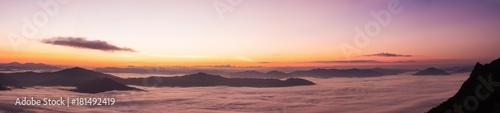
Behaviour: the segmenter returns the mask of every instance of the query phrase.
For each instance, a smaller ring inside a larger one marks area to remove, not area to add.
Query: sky
[[[361,66],[371,65],[375,66],[422,65],[456,65],[473,64],[477,62],[486,62],[499,58],[500,50],[496,46],[500,41],[500,20],[500,2],[493,0],[345,0],[243,0],[234,3],[224,0],[108,0],[104,1],[92,0],[0,0],[0,62],[33,62],[59,65],[90,66],[98,67],[107,66],[203,66],[218,65],[279,67],[288,66]],[[368,36],[362,38],[359,32]],[[373,16],[373,11],[375,15],[388,14],[390,15]]]

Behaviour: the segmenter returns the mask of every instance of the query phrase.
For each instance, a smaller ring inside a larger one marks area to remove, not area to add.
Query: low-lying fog
[[[439,104],[453,95],[459,89],[461,85],[468,77],[468,73],[462,73],[449,76],[421,76],[399,75],[365,78],[332,78],[328,79],[306,78],[318,84],[311,86],[269,88],[229,87],[224,86],[210,87],[194,87],[188,88],[166,87],[144,87],[134,86],[148,91],[147,92],[131,91],[113,91],[96,94],[84,94],[65,90],[73,87],[36,87],[0,92],[0,112],[22,111],[65,112],[168,112],[172,113],[177,112],[218,112],[245,112],[252,113],[256,112],[279,113],[305,113],[309,112],[322,113],[349,113],[353,112],[360,113],[422,113]],[[39,99],[46,97],[56,98],[61,97],[113,97],[117,99],[117,104],[110,106],[14,106],[15,98],[34,97]],[[116,75],[121,76],[126,77],[126,75]]]

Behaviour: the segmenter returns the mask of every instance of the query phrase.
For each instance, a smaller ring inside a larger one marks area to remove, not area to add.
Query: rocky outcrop
[[[475,65],[474,69],[471,73],[469,78],[464,82],[458,92],[453,96],[447,100],[436,107],[432,108],[428,113],[500,113],[500,58],[488,64],[482,65],[478,63]]]

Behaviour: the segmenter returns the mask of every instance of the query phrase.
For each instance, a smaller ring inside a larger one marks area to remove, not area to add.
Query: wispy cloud
[[[43,43],[55,45],[66,46],[77,48],[91,49],[105,51],[113,52],[116,51],[121,51],[136,52],[133,49],[124,47],[120,47],[107,43],[109,42],[98,40],[88,40],[82,37],[56,37],[48,39],[43,39],[41,42]]]
[[[398,54],[391,53],[383,52],[382,53],[378,53],[374,54],[364,55],[365,56],[371,56],[386,57],[412,57],[412,55],[408,55]]]
[[[402,60],[398,61],[394,61],[393,63],[415,63],[418,61],[412,60]]]

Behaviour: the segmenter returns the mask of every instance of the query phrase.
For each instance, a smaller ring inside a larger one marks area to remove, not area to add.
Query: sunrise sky
[[[347,58],[339,46],[343,43],[355,46],[355,27],[364,29],[366,24],[376,20],[369,11],[388,10],[388,3],[394,3],[386,0],[244,0],[239,4],[227,6],[234,10],[223,13],[224,20],[221,20],[213,4],[218,0],[108,0],[62,0],[58,2],[49,0],[0,0],[0,63],[15,62],[33,62],[60,65],[89,66],[126,66],[130,65],[149,66],[153,65],[176,66],[214,65],[255,66],[323,66],[362,65],[421,65],[440,64],[459,65],[490,61],[500,56],[498,46],[500,42],[500,3],[492,0],[399,0],[401,12],[397,14],[392,14],[388,25],[381,28],[379,34],[370,38],[368,45],[359,49],[359,53],[352,54]],[[39,2],[57,3],[58,11],[48,14],[40,3]],[[26,22],[34,24],[37,33],[30,32],[33,36],[22,35],[26,27]],[[48,17],[47,23],[43,23],[44,19],[40,14]],[[229,4],[224,0],[220,0],[223,4]],[[33,17],[38,20],[33,23]]]

